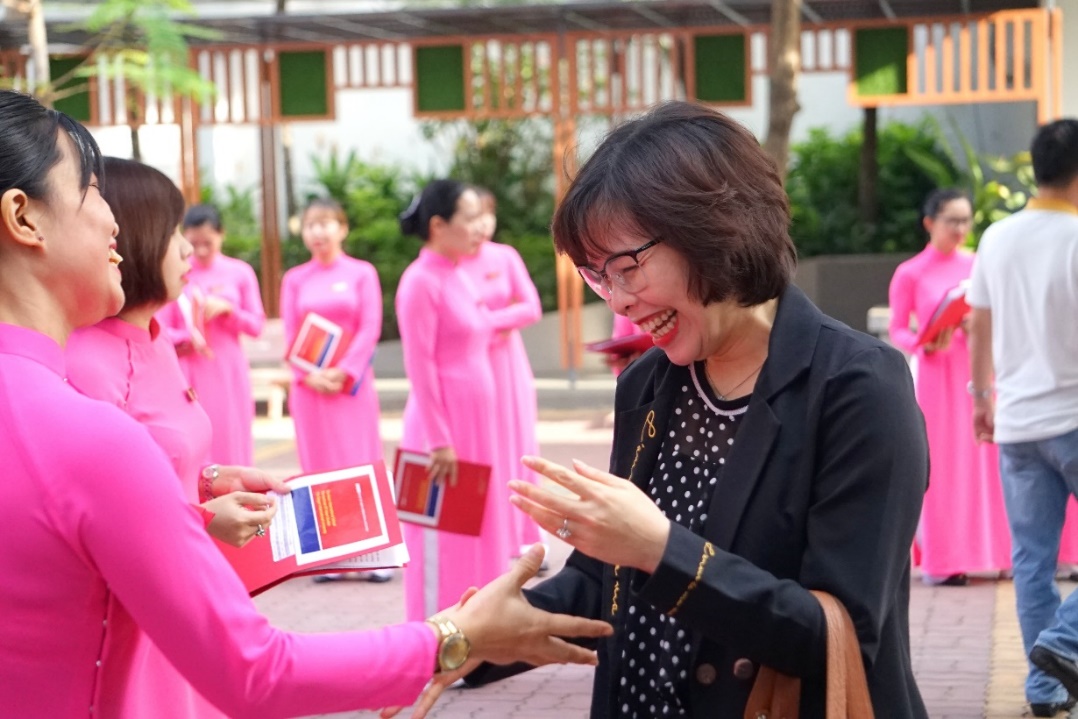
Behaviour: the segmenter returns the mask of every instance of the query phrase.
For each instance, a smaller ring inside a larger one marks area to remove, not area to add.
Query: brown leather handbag
[[[831,595],[820,591],[811,591],[823,607],[827,628],[827,664],[826,719],[873,719],[874,715],[859,645],[851,618],[841,602]],[[744,719],[798,719],[800,706],[801,680],[780,673],[769,667],[761,667],[746,705]]]

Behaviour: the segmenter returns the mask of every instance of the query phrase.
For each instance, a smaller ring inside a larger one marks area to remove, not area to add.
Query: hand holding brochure
[[[402,566],[408,559],[394,505],[394,495],[382,461],[377,463],[330,472],[300,476],[287,480],[292,492],[286,495],[277,495],[278,512],[266,530],[266,537],[255,537],[241,549],[218,542],[219,547],[253,596],[291,577],[334,571]]]
[[[946,292],[929,319],[924,325],[918,336],[917,345],[922,346],[935,340],[944,329],[958,327],[971,309],[965,299],[969,281],[963,281]]]
[[[459,461],[456,484],[450,484],[447,480],[432,481],[428,476],[430,455],[399,449],[396,456],[394,475],[397,498],[397,513],[400,520],[445,531],[478,536],[481,530],[491,470],[489,466]]]
[[[341,326],[313,312],[309,312],[305,316],[298,332],[286,356],[287,361],[302,371],[308,373],[336,366],[346,351],[351,338]],[[347,394],[356,395],[362,381],[362,377],[354,379],[349,377],[341,391]]]

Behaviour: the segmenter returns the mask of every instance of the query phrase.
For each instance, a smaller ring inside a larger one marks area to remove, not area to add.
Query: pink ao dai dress
[[[5,519],[0,524],[0,617],[0,716],[61,718],[128,717],[118,703],[140,678],[132,664],[140,632],[145,634],[205,698],[230,717],[266,719],[412,704],[433,673],[437,641],[427,625],[413,623],[364,632],[329,634],[288,633],[274,628],[255,608],[241,582],[211,540],[166,457],[144,428],[117,407],[81,395],[66,382],[64,351],[52,338],[22,327],[0,324],[0,457],[4,458]],[[138,717],[161,716],[159,707]]]
[[[936,578],[969,572],[1002,570],[1010,567],[1010,539],[998,470],[998,453],[995,445],[976,443],[972,429],[972,400],[966,389],[971,374],[966,334],[958,328],[947,350],[928,353],[916,345],[917,333],[911,330],[911,318],[922,328],[946,292],[971,276],[973,254],[962,250],[944,254],[929,243],[924,250],[897,268],[890,286],[890,336],[895,345],[916,358],[916,395],[924,415],[929,446],[931,471],[916,541],[923,572]]]
[[[536,482],[534,474],[519,462],[523,455],[538,455],[537,424],[537,397],[534,376],[519,329],[537,323],[542,315],[541,301],[537,290],[519,253],[512,246],[488,241],[483,243],[476,256],[464,259],[461,264],[486,307],[503,315],[495,321],[503,328],[493,334],[490,352],[497,404],[496,445],[499,463],[504,466],[504,477]],[[538,527],[526,514],[507,506],[512,526],[516,553],[540,540]]]
[[[359,384],[356,393],[320,394],[302,383],[304,372],[296,368],[289,396],[289,409],[294,421],[300,465],[305,473],[326,471],[375,462],[384,459],[380,431],[380,409],[371,365],[382,326],[382,293],[377,273],[372,264],[342,254],[328,266],[314,259],[290,270],[283,277],[281,292],[281,311],[287,346],[291,345],[307,313],[313,312],[338,325],[351,336],[351,341],[337,365]]]
[[[482,586],[506,571],[514,543],[509,515],[507,480],[496,450],[497,397],[489,350],[495,328],[494,321],[467,275],[450,260],[424,246],[402,276],[395,299],[406,373],[412,387],[404,413],[401,448],[422,452],[452,445],[459,460],[492,466],[481,536],[475,537],[406,525],[404,534],[411,560],[404,573],[406,617],[411,621],[425,618],[440,608],[454,604],[470,586]]]
[[[234,309],[231,313],[216,317],[206,323],[206,338],[211,354],[188,352],[181,355],[180,360],[184,373],[210,418],[213,429],[212,456],[220,464],[249,466],[253,464],[253,448],[252,427],[254,412],[248,361],[240,341],[241,334],[258,337],[266,320],[257,279],[252,267],[243,261],[218,254],[206,267],[193,261],[185,293],[190,294],[197,288],[205,296],[216,296],[229,302]],[[158,315],[175,345],[190,340],[179,306],[174,302],[165,307]]]
[[[198,480],[201,468],[210,463],[211,429],[210,420],[189,389],[172,345],[154,319],[148,331],[118,318],[108,318],[94,326],[77,330],[70,336],[66,349],[68,379],[75,388],[88,397],[104,401],[121,409],[147,429],[157,445],[165,452],[179,478],[185,498],[190,504],[198,504]],[[126,690],[114,697],[118,715],[128,717],[154,716],[163,719],[207,719],[224,716],[199,694],[137,626],[131,625],[129,640],[133,648],[130,663],[132,680],[123,682]]]

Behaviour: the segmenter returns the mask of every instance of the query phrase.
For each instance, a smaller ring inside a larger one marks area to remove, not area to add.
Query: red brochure
[[[480,535],[491,471],[489,466],[459,461],[457,483],[451,484],[444,480],[432,481],[427,475],[430,459],[427,454],[398,449],[396,457],[394,475],[397,497],[397,513],[400,520],[441,530],[475,536]]]
[[[351,337],[341,326],[315,313],[309,312],[305,316],[293,342],[286,355],[286,360],[294,366],[307,373],[317,370],[336,366],[347,349]],[[358,392],[362,379],[356,380],[349,378],[342,389],[342,393],[354,395]]]
[[[251,594],[255,595],[291,577],[327,572],[400,566],[408,561],[395,508],[393,490],[382,462],[324,473],[299,476],[287,480],[292,492],[286,495],[277,495],[278,511],[263,537],[255,537],[241,549],[216,542]]]
[[[618,356],[627,356],[643,352],[652,347],[654,343],[650,335],[642,333],[611,339],[584,344],[585,349],[596,352],[601,352]]]
[[[963,282],[947,291],[939,303],[918,337],[917,344],[919,346],[932,342],[945,329],[958,327],[964,318],[972,310],[965,299],[968,286],[968,282]]]

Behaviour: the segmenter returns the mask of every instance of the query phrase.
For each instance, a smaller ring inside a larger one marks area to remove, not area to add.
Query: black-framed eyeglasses
[[[588,266],[578,266],[577,270],[589,286],[601,297],[607,301],[611,298],[613,284],[627,292],[638,292],[646,287],[647,279],[638,257],[641,253],[662,242],[662,238],[656,238],[633,250],[617,253],[608,257],[600,271]]]

